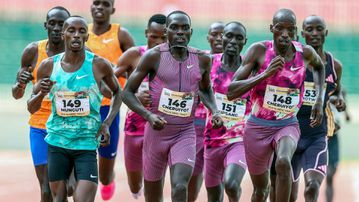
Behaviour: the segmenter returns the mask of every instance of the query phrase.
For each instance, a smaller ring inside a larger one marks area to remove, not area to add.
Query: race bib
[[[58,115],[63,117],[74,116],[86,116],[90,114],[90,110],[89,97],[87,93],[81,92],[55,92],[56,111]]]
[[[138,89],[138,92],[142,92],[150,90],[149,89],[149,82],[145,82],[145,81],[141,83]]]
[[[233,101],[229,101],[226,95],[219,93],[215,93],[215,97],[217,108],[219,111],[224,122],[224,124],[227,128],[231,128],[232,127],[239,122],[244,120],[246,107],[246,100],[239,99]]]
[[[191,114],[194,101],[194,97],[191,93],[179,92],[174,91],[164,88],[163,88],[160,99],[160,101],[158,109],[159,111],[169,115],[181,117],[189,117]]]
[[[305,82],[305,89],[303,97],[303,105],[309,106],[313,106],[315,103],[318,96],[318,92],[316,90],[313,82]],[[326,83],[324,86],[324,90],[322,96],[323,101],[325,97],[326,87]]]
[[[279,87],[271,85],[267,85],[264,100],[263,107],[274,111],[286,114],[292,113],[296,111],[296,108],[299,103],[300,99],[299,97],[300,95],[300,90],[291,88]]]

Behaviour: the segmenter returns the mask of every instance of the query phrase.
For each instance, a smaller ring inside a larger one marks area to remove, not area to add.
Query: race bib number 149
[[[286,114],[292,113],[296,111],[296,107],[299,103],[300,90],[298,89],[294,89],[282,87],[279,87],[271,85],[267,85],[264,100],[263,107],[274,111],[279,112]]]
[[[191,116],[194,99],[193,95],[190,93],[178,92],[163,88],[160,99],[158,110],[166,114],[174,116],[183,117],[187,117]]]
[[[90,114],[90,110],[89,97],[85,92],[57,92],[55,95],[56,107],[56,111],[59,116],[67,117],[70,116],[86,116]]]

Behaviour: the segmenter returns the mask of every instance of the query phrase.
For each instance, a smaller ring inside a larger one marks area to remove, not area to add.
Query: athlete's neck
[[[187,46],[175,46],[177,45],[171,46],[170,44],[169,48],[170,46],[170,52],[173,58],[179,61],[183,61],[187,59],[188,55],[188,51]]]
[[[278,55],[282,56],[285,60],[286,61],[291,61],[294,57],[294,50],[293,50],[294,48],[292,44],[291,44],[288,46],[283,46],[277,45],[274,41],[274,50],[276,54],[277,55]]]
[[[241,57],[240,55],[236,55],[232,56],[225,54],[222,55],[221,63],[222,61],[222,66],[223,68],[227,68],[231,70],[235,70],[241,65],[242,59],[241,61]]]
[[[48,56],[50,56],[50,57],[54,55],[58,54],[64,51],[65,49],[64,42],[62,42],[55,44],[50,42],[50,39],[49,42],[47,44],[46,48]]]
[[[82,65],[85,58],[85,49],[78,51],[74,51],[67,49],[65,52],[64,56],[61,61],[62,67],[66,70],[70,72],[77,71]]]
[[[94,21],[93,24],[92,32],[96,34],[96,35],[100,35],[110,30],[111,28],[111,24],[109,20],[108,21],[100,22],[98,22]]]
[[[318,55],[319,55],[324,63],[326,60],[326,56],[324,51],[323,46],[318,46],[320,47],[314,47],[316,48],[313,47]]]

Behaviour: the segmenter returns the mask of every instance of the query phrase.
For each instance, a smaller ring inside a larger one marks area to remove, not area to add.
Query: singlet
[[[188,56],[186,60],[182,61],[178,61],[174,59],[169,50],[169,45],[165,43],[159,45],[160,51],[160,62],[155,76],[149,83],[150,94],[152,102],[150,106],[150,112],[163,116],[168,124],[193,124],[194,112],[197,105],[198,94],[199,90],[199,83],[201,80],[201,76],[198,56],[199,50],[189,47],[188,48]]]
[[[43,129],[46,129],[46,123],[51,113],[51,103],[47,95],[43,100],[41,104],[41,106],[39,110],[33,114],[30,115],[29,124],[32,127]],[[33,71],[33,75],[34,79],[33,78],[32,82],[34,85],[37,81],[37,72],[40,65],[42,61],[48,57],[46,50],[46,45],[47,47],[48,40],[42,40],[37,42],[38,49],[37,60],[36,65]]]
[[[210,75],[216,102],[217,108],[221,114],[221,116],[224,122],[223,126],[217,129],[212,129],[212,114],[209,112],[208,118],[204,134],[204,143],[206,146],[206,148],[218,147],[233,143],[238,142],[243,140],[243,132],[245,121],[245,116],[250,113],[250,107],[247,107],[248,103],[247,101],[248,93],[247,93],[240,98],[232,101],[229,101],[227,97],[228,88],[230,84],[235,73],[233,70],[233,72],[227,71],[223,69],[221,64],[222,54],[213,54],[213,64]]]
[[[127,114],[125,122],[124,131],[126,135],[143,135],[144,133],[144,128],[146,121],[146,120],[136,113],[130,110],[129,110]],[[148,77],[146,76],[142,82],[138,90],[138,91],[142,92],[141,91],[149,90],[149,88]],[[142,56],[147,50],[147,46],[140,46],[139,49],[140,55]]]
[[[322,123],[318,126],[313,128],[309,125],[311,120],[310,118],[312,107],[315,103],[317,97],[317,93],[314,87],[313,77],[313,73],[308,69],[306,70],[305,89],[303,97],[303,104],[299,111],[297,115],[302,133],[301,134],[301,138],[312,138],[317,135],[321,136],[325,136],[327,134],[327,130],[331,127],[327,127],[327,123],[330,124],[330,122],[327,122],[327,116],[331,117],[331,115],[326,112],[331,109],[327,104],[330,95],[335,91],[336,87],[337,76],[334,67],[334,59],[330,53],[326,53],[325,78],[325,90],[322,96],[323,100],[323,116]],[[334,128],[334,122],[333,125]]]
[[[283,69],[270,77],[262,81],[251,90],[250,100],[252,104],[252,110],[250,119],[248,120],[256,122],[256,120],[261,121],[260,119],[273,121],[286,119],[296,121],[296,115],[303,102],[304,82],[306,69],[303,57],[303,49],[300,43],[293,41],[292,44],[296,51],[293,60],[285,63]],[[276,54],[273,45],[273,41],[265,41],[266,50],[264,62],[256,74],[262,74],[269,66],[272,59],[276,57]]]
[[[106,32],[100,35],[96,35],[92,30],[93,30],[93,25],[92,23],[88,25],[89,34],[89,38],[87,42],[86,41],[86,46],[95,54],[107,59],[108,60],[115,66],[116,66],[119,58],[122,54],[123,52],[120,45],[121,45],[118,38],[118,32],[120,28],[120,24],[111,24],[111,29]],[[104,105],[109,106],[111,101],[112,100],[104,97],[103,100],[102,105]],[[122,88],[124,87],[126,80],[125,78],[121,77],[120,76],[119,81],[119,82]]]
[[[101,125],[100,110],[102,95],[99,89],[93,73],[93,62],[94,54],[88,51],[85,51],[86,57],[81,67],[77,71],[69,73],[64,71],[61,65],[61,61],[64,55],[64,53],[54,56],[53,70],[50,79],[56,82],[50,92],[50,98],[52,102],[52,112],[47,123],[47,130],[48,134],[45,139],[46,142],[51,145],[63,148],[77,150],[95,150],[99,144],[95,137]]]

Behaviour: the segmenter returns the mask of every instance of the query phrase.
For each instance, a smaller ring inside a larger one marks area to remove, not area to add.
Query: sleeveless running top
[[[44,140],[51,145],[68,149],[81,150],[95,150],[98,146],[98,141],[95,137],[101,125],[100,110],[102,96],[93,74],[93,62],[94,54],[86,50],[86,56],[81,68],[74,72],[65,72],[61,65],[61,61],[64,55],[64,53],[54,56],[53,71],[50,78],[52,81],[56,81],[50,93],[50,98],[52,102],[52,112],[47,123],[47,130],[48,134]]]
[[[268,120],[283,120],[295,117],[303,102],[304,82],[306,69],[303,57],[303,49],[300,43],[293,41],[292,44],[296,51],[293,60],[285,63],[283,69],[267,79],[262,81],[252,89],[250,98],[253,106],[251,115],[257,118]],[[260,68],[256,74],[260,74],[268,68],[272,59],[277,56],[274,50],[273,41],[265,41],[266,50],[264,63]]]
[[[174,59],[169,50],[169,45],[165,43],[160,45],[161,56],[159,66],[155,76],[149,83],[150,94],[152,101],[150,108],[151,112],[163,116],[169,124],[189,124],[193,123],[194,111],[197,105],[199,87],[199,83],[201,79],[201,76],[198,56],[199,50],[189,47],[188,48],[188,58],[184,61],[178,61]]]
[[[121,48],[121,45],[118,38],[118,33],[120,26],[119,24],[111,24],[111,29],[106,32],[100,35],[96,35],[92,30],[93,30],[93,25],[92,23],[88,25],[89,38],[87,42],[86,41],[86,46],[94,53],[97,55],[107,59],[108,60],[115,66],[117,65],[117,62],[119,58],[122,54],[123,52]],[[102,105],[104,105],[109,106],[111,101],[112,100],[104,97],[103,100]],[[119,81],[119,82],[122,88],[124,87],[126,80],[125,78],[121,77],[120,76]]]
[[[33,127],[42,129],[46,129],[46,123],[51,113],[51,103],[47,95],[42,101],[40,109],[35,113],[30,115],[29,124],[29,125]],[[48,40],[46,39],[47,40],[42,40],[37,42],[38,50],[37,57],[37,61],[32,73],[34,78],[32,82],[34,85],[37,81],[37,72],[40,65],[42,61],[48,57],[46,50],[46,45],[47,47]]]
[[[124,131],[126,136],[127,135],[143,135],[144,133],[144,129],[146,122],[146,120],[136,113],[130,110],[129,110],[126,117]],[[148,85],[149,87],[148,81],[148,77],[145,77],[138,90],[138,91],[142,91],[149,90]],[[139,49],[140,55],[142,56],[147,50],[147,46],[140,46]]]

